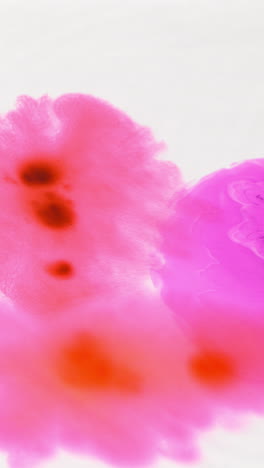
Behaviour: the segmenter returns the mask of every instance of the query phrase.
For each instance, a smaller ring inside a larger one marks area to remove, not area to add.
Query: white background
[[[96,1],[0,0],[0,113],[13,108],[16,97],[22,93],[38,97],[46,93],[54,97],[67,92],[83,92],[104,98],[125,111],[135,120],[152,128],[158,138],[164,139],[168,145],[168,157],[180,165],[186,178],[195,178],[232,162],[251,157],[263,157],[264,150],[264,0],[173,0],[142,0]],[[199,468],[264,467],[264,423],[256,420],[242,431],[235,433],[215,431],[203,440],[205,458]],[[78,459],[62,453],[54,462],[43,464],[42,468],[67,467],[96,467],[96,462]],[[159,467],[182,467],[160,460]]]

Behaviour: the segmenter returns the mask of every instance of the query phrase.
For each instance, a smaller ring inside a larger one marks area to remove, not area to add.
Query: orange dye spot
[[[234,379],[235,373],[233,363],[230,357],[223,353],[215,351],[204,351],[193,357],[190,362],[190,369],[193,375],[204,384],[209,386],[220,387],[224,386]]]
[[[59,362],[59,373],[62,380],[68,385],[74,388],[82,390],[108,390],[112,388],[130,392],[136,390],[136,380],[134,375],[128,371],[116,365],[103,349],[101,344],[93,337],[87,334],[79,334],[72,343],[63,350]]]

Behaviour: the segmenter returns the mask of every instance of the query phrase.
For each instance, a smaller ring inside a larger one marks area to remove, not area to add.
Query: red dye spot
[[[75,214],[71,206],[69,201],[58,195],[53,194],[49,193],[46,200],[39,202],[33,204],[34,212],[38,220],[44,225],[50,228],[55,229],[62,229],[71,227],[74,223],[75,219]]]
[[[116,388],[120,390],[129,391],[136,389],[135,378],[128,370],[122,369],[113,362],[105,350],[102,349],[102,345],[94,338],[88,335],[81,334],[68,346],[62,352],[59,361],[59,374],[62,380],[68,385],[76,389],[85,390],[93,389],[98,390],[107,390],[111,388]]]
[[[193,375],[205,385],[219,387],[224,386],[230,382],[235,376],[233,364],[229,357],[225,354],[220,352],[214,351],[205,351],[196,355],[191,359],[190,364],[190,369]]]
[[[41,160],[34,160],[25,163],[19,170],[19,176],[21,181],[26,185],[34,187],[47,185],[51,185],[55,183],[59,180],[60,176],[58,169],[53,162],[49,161]]]
[[[47,270],[50,274],[56,277],[64,279],[67,279],[73,275],[73,266],[69,262],[62,260],[61,261],[57,261],[49,265],[48,264]]]

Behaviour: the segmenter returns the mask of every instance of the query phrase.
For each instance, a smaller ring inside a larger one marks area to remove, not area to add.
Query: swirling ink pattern
[[[179,170],[174,164],[157,157],[166,145],[156,141],[150,130],[135,123],[125,114],[102,100],[79,94],[68,94],[53,100],[47,96],[37,99],[23,96],[18,99],[17,108],[0,119],[0,258],[1,262],[0,277],[0,448],[7,453],[10,468],[31,468],[41,460],[52,456],[61,448],[78,453],[96,456],[117,466],[144,466],[162,455],[187,462],[200,459],[198,437],[226,415],[254,411],[262,415],[264,408],[264,354],[263,287],[264,225],[263,218],[264,188],[264,165],[262,160],[247,161],[209,175],[191,187],[183,181]]]

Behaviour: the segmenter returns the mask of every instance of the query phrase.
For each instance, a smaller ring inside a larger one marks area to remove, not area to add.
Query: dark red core
[[[69,201],[60,196],[53,194],[49,194],[46,200],[39,202],[35,203],[33,207],[34,208],[34,212],[40,223],[52,229],[63,229],[67,228],[72,227],[75,221],[75,214],[73,210]]]
[[[70,278],[73,274],[73,268],[72,264],[66,261],[62,260],[54,262],[49,265],[48,264],[47,270],[50,274],[54,276],[62,279],[66,279]]]
[[[20,180],[26,185],[34,187],[49,185],[51,185],[59,181],[60,175],[58,169],[53,162],[49,161],[41,160],[34,160],[25,163],[20,169],[19,174]]]

